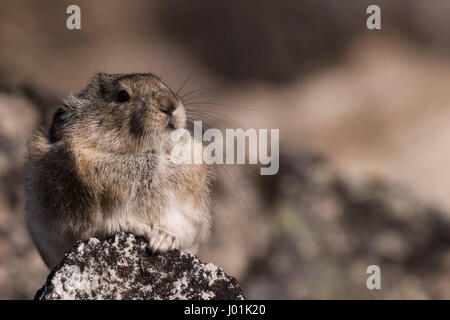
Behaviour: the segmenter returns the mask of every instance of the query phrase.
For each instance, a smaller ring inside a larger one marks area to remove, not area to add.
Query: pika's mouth
[[[170,117],[172,117],[172,113],[174,113],[167,110],[161,109],[160,110],[161,112],[169,116]]]
[[[168,112],[163,112],[165,113],[169,116],[169,120],[167,126],[167,128],[171,130],[180,129],[185,127],[186,120],[186,116],[183,108],[179,107],[173,112],[172,113]]]
[[[176,129],[174,123],[172,121],[172,117],[169,121],[169,124],[168,122],[167,128],[171,130],[175,130]]]

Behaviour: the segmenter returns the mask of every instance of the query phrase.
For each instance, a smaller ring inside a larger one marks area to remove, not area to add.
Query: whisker
[[[209,115],[215,118],[216,120],[216,114],[218,117],[222,117],[231,121],[231,125],[234,126],[243,127],[239,122],[232,118],[228,116],[218,112],[216,112],[212,110],[207,110],[189,109],[191,110],[187,110],[187,112],[195,112],[199,114],[204,114]],[[230,125],[230,123],[229,122],[225,122],[226,125]],[[219,118],[221,121],[225,121],[223,119]]]
[[[248,210],[250,209],[244,197],[241,192],[242,188],[241,189],[241,184],[239,183],[239,179],[235,179],[236,177],[228,171],[229,166],[228,164],[228,168],[226,164],[222,164],[217,166],[225,173],[226,178],[228,178],[231,183],[232,187],[230,188],[234,194],[238,196],[244,205],[245,209]]]
[[[153,68],[159,59],[160,58],[160,54],[157,54],[153,59],[153,61],[150,66],[150,70],[153,70]],[[153,72],[149,72],[152,73],[153,75]]]
[[[200,119],[198,115],[193,119],[189,118],[187,119],[187,123],[189,123],[189,129],[193,130],[191,132],[195,131],[194,130],[194,121],[201,120],[202,122],[202,131],[204,131],[208,129],[213,127],[209,122],[209,120],[215,121],[211,119],[208,119],[208,121],[205,121],[205,119]],[[204,128],[205,127],[207,128]]]
[[[210,120],[214,120],[212,121],[215,122],[219,123],[224,126],[230,126],[232,127],[236,124],[231,123],[220,118],[216,117],[213,115],[208,113],[204,113],[200,111],[193,111],[191,110],[186,112],[200,117],[205,117]],[[233,121],[232,118],[231,121]],[[238,125],[239,127],[239,124]]]
[[[211,102],[201,101],[199,102],[190,102],[186,104],[189,105],[200,105],[198,106],[204,105],[208,105],[221,106],[231,108],[239,109],[239,110],[243,109],[260,112],[267,112],[267,110],[264,110],[260,108],[252,106],[238,105],[228,104]]]
[[[185,129],[188,130],[191,135],[192,136],[194,132],[194,130],[192,122],[189,120],[186,121]]]
[[[201,96],[210,92],[218,89],[218,87],[206,87],[208,88],[196,89],[191,91],[183,95],[181,98],[184,101],[182,102],[187,102],[191,101],[191,100]],[[186,100],[185,101],[186,97],[198,92],[201,92],[201,94],[193,96]],[[205,91],[207,92],[203,92],[201,91]]]
[[[164,73],[167,63],[168,59],[168,55],[166,54],[164,63],[162,67],[162,70],[160,71],[159,78],[161,79]]]
[[[231,193],[240,200],[237,201],[240,202],[245,210],[249,210],[249,206],[246,200],[242,190],[244,190],[237,177],[236,170],[238,169],[233,166],[228,165],[224,163],[225,164],[216,164],[213,166],[223,173],[222,176],[227,183],[225,187],[229,190],[232,189]],[[215,117],[216,114],[227,118],[229,117],[219,113],[214,114],[214,112],[209,110],[196,110],[186,109],[186,113],[188,117],[186,124],[186,126],[193,135],[194,127],[193,121],[198,120],[202,120],[206,119],[226,125],[230,125],[223,119]],[[206,121],[204,126],[202,130],[206,130],[206,127],[211,127]],[[218,178],[218,174],[211,170],[217,178]],[[232,122],[237,122],[230,118],[229,118]],[[235,187],[230,188],[230,185]],[[196,117],[193,120],[192,117]]]
[[[192,67],[192,68],[188,74],[188,75],[178,90],[176,91],[176,95],[180,95],[178,94],[181,93],[182,90],[189,80],[194,70],[194,67]],[[182,96],[181,98],[183,98]]]

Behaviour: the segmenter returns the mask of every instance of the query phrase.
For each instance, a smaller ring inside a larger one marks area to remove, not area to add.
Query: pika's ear
[[[70,107],[66,105],[62,107],[58,108],[53,117],[53,120],[48,134],[49,142],[54,143],[60,141],[62,138],[63,130],[65,126],[70,121],[74,114],[74,110]]]
[[[115,79],[113,75],[101,72],[98,72],[91,77],[89,81],[88,86],[83,91],[80,96],[84,97],[97,96],[104,97],[110,92],[111,92],[114,86],[114,81]]]

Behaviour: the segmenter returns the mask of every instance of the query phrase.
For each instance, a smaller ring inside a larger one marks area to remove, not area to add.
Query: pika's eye
[[[117,100],[120,102],[125,102],[129,100],[130,98],[130,97],[126,90],[120,90],[118,94]]]

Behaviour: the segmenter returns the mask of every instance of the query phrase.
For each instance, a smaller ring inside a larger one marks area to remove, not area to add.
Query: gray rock
[[[36,294],[35,299],[47,300],[68,299],[216,299],[245,299],[235,278],[227,275],[218,267],[211,263],[203,263],[190,253],[176,250],[161,254],[153,254],[148,250],[146,239],[137,237],[131,234],[121,233],[112,238],[101,240],[93,238],[87,241],[80,241],[73,249],[68,252],[63,260],[50,274],[45,284]]]
[[[37,287],[41,285],[48,271],[38,254],[26,230],[25,223],[23,182],[24,180],[23,167],[25,156],[26,142],[37,127],[44,127],[51,119],[51,111],[58,104],[58,100],[44,90],[34,89],[30,86],[3,85],[0,78],[0,285],[0,300],[7,299],[30,299],[35,292]]]
[[[240,283],[250,299],[449,299],[450,292],[450,217],[447,213],[424,202],[407,189],[394,183],[367,177],[363,180],[355,180],[348,176],[343,176],[326,160],[308,153],[284,153],[281,148],[279,173],[274,176],[260,176],[256,169],[254,179],[258,179],[259,192],[266,202],[266,214],[270,219],[272,237],[265,253],[251,261],[246,273],[240,276]],[[368,276],[367,269],[372,264],[381,268],[382,290],[368,290],[366,283]]]

